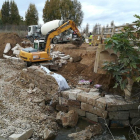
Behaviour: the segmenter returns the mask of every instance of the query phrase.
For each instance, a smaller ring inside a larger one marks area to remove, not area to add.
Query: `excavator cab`
[[[34,49],[37,49],[39,51],[44,51],[45,50],[45,46],[44,39],[40,39],[38,40],[34,40]]]

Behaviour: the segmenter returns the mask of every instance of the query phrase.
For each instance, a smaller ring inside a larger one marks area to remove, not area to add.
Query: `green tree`
[[[39,20],[38,16],[38,12],[36,8],[35,4],[30,4],[28,10],[27,8],[27,12],[25,14],[25,19],[26,25],[34,25],[38,24],[38,20]]]
[[[1,12],[2,14],[2,20],[3,24],[9,24],[10,22],[10,6],[9,1],[5,1],[2,6]]]
[[[2,23],[2,14],[0,9],[0,26]]]
[[[25,21],[21,15],[20,17],[20,23],[21,25],[25,25]]]
[[[10,23],[15,25],[19,25],[20,21],[20,17],[17,5],[16,4],[14,1],[11,1],[10,4]]]
[[[113,49],[116,54],[120,54],[116,63],[112,62],[105,62],[104,65],[104,69],[108,71],[113,76],[116,81],[114,88],[116,88],[119,86],[123,89],[125,93],[125,97],[127,98],[131,96],[131,92],[132,86],[134,81],[140,81],[140,66],[139,68],[140,60],[140,43],[138,42],[137,41],[138,37],[134,35],[135,34],[131,31],[135,29],[131,27],[127,27],[123,29],[125,30],[119,34],[114,34],[111,38],[107,38],[105,42],[106,44],[106,49]],[[138,34],[140,31],[139,26],[140,28],[140,16],[135,15],[135,16],[138,20],[134,23],[136,23],[136,28]],[[138,49],[135,49],[134,46],[138,46]]]
[[[46,22],[57,19],[61,19],[60,8],[59,10],[60,4],[60,0],[49,0],[51,1],[47,0],[44,7],[43,12],[43,21]]]
[[[80,26],[83,20],[83,16],[84,16],[82,9],[81,3],[79,2],[77,1],[79,0],[74,0],[73,2],[72,0],[72,5],[73,3],[72,8],[69,19],[71,19],[75,22],[77,26]]]
[[[72,18],[70,17],[72,14],[73,11],[74,13],[73,8],[74,6],[72,1],[70,0],[61,0],[60,3],[60,4],[61,18],[66,21],[67,20]]]
[[[72,20],[77,24],[75,25],[80,26],[82,22],[83,18],[83,13],[81,9],[82,7],[81,8],[81,3],[76,0],[72,1],[73,0],[47,0],[44,7],[43,12],[43,21],[46,22],[57,19],[62,19],[66,21],[67,20]]]
[[[89,33],[89,24],[87,23],[85,30],[86,35],[90,34]]]

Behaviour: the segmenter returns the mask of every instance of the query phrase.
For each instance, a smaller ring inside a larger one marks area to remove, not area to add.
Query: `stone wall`
[[[66,112],[69,110],[74,110],[80,115],[78,116],[84,117],[94,122],[104,122],[105,119],[111,127],[115,127],[128,126],[130,122],[131,125],[140,124],[140,121],[136,123],[140,116],[138,111],[138,107],[139,103],[138,102],[126,101],[120,96],[116,95],[105,95],[105,97],[101,97],[100,94],[97,89],[92,88],[87,92],[83,91],[85,90],[77,89],[71,89],[66,91],[62,91],[60,96],[59,99],[59,104],[56,109],[60,111],[62,111]]]

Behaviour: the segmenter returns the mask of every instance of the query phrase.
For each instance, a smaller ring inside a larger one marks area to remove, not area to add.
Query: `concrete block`
[[[133,125],[140,125],[140,118],[134,118],[129,122]]]
[[[107,106],[107,110],[110,111],[115,111],[119,110],[117,111],[127,110],[131,110],[138,109],[138,107],[139,103],[133,102],[129,101],[131,102],[126,102],[121,96],[115,95],[106,95],[105,98],[106,96]]]
[[[20,51],[21,50],[15,50],[14,49],[13,54],[18,55],[19,55]]]
[[[93,110],[93,106],[85,103],[81,102],[81,109],[85,111],[91,112],[92,114]]]
[[[83,90],[77,89],[72,89],[71,91],[70,89],[69,98],[69,99],[73,100],[77,100],[77,94],[81,92]]]
[[[140,112],[137,110],[131,110],[129,111],[130,113],[130,118],[136,118],[140,117]]]
[[[92,88],[91,87],[90,92],[98,92],[100,90],[96,88]]]
[[[69,99],[74,100],[78,99],[77,98],[77,93],[73,92],[72,91],[69,95]]]
[[[73,110],[79,114],[77,115],[84,117],[85,115],[85,111],[81,109],[74,107],[70,106],[69,109],[69,110]]]
[[[68,113],[68,107],[67,107],[63,105],[56,105],[56,110],[61,111],[66,113],[67,111]]]
[[[61,96],[66,99],[68,99],[69,98],[70,90],[65,90],[67,91],[61,91]]]
[[[100,110],[102,109],[95,107],[92,109],[92,113],[104,118],[107,118],[108,112],[104,110]]]
[[[105,95],[106,100],[107,104],[107,110],[110,111],[124,110],[126,110],[128,109],[125,109],[124,105],[126,104],[126,103],[122,97],[117,95]]]
[[[20,134],[12,134],[10,137],[9,135],[9,140],[26,140],[31,137],[33,133],[33,129],[28,129],[30,130],[26,130],[24,133]]]
[[[104,97],[100,97],[102,98],[97,99],[95,105],[95,107],[99,108],[103,110],[105,110],[107,105],[106,98]]]
[[[98,122],[98,116],[94,114],[86,112],[86,119],[87,117],[90,121],[91,120],[95,122]]]
[[[118,105],[118,110],[134,110],[138,109],[139,103],[129,102],[124,104],[123,104],[119,106]]]
[[[114,111],[116,112],[111,112],[107,113],[109,114],[109,119],[112,120],[112,119],[117,120],[128,120],[129,118],[129,111],[116,111],[118,112]]]
[[[129,120],[111,120],[110,123],[110,127],[113,128],[119,128],[128,127],[129,125]]]
[[[68,104],[68,100],[62,97],[59,97],[59,103],[60,105],[64,105],[67,106]]]
[[[74,100],[68,100],[68,106],[81,106],[81,105],[80,101]]]
[[[95,96],[91,94],[88,94],[87,97],[86,103],[90,104],[94,106],[95,106],[96,100],[100,98],[100,96],[96,95]]]
[[[85,103],[87,102],[87,98],[88,96],[86,92],[81,92],[83,93],[79,93],[77,96],[77,100]]]

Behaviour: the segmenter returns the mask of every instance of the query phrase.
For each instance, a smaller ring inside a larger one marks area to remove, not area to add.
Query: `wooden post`
[[[128,100],[129,100],[131,96],[131,92],[134,81],[132,79],[128,78],[127,77],[128,83],[125,89],[124,88],[125,95],[125,99]]]

